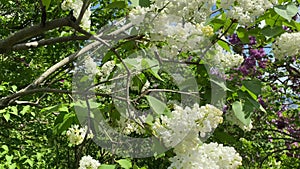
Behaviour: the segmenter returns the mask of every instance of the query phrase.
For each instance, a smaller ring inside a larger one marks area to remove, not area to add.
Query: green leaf
[[[139,61],[140,60],[129,58],[123,60],[127,67],[131,70],[139,70],[141,69],[141,65]],[[119,66],[124,67],[122,63],[120,63]]]
[[[292,20],[292,16],[293,17],[297,14],[298,10],[297,6],[293,3],[288,3],[287,5],[283,5],[275,6],[274,9],[276,13],[286,19],[290,22]]]
[[[164,114],[168,116],[170,115],[170,111],[166,104],[162,102],[154,97],[147,95],[146,98],[148,101],[150,106],[153,110],[155,113],[159,115]]]
[[[214,31],[216,31],[223,27],[226,21],[225,21],[221,19],[216,18],[210,21],[212,22],[210,22],[212,25],[214,29]]]
[[[111,165],[103,164],[101,165],[100,165],[99,169],[115,169],[116,167],[116,165]]]
[[[180,79],[178,80],[180,83],[178,85],[180,91],[188,91],[190,92],[195,91],[193,92],[197,91],[197,83],[194,77],[185,78],[181,79],[177,77],[174,77]]]
[[[257,100],[257,95],[253,93],[253,92],[248,89],[243,85],[241,88],[241,92],[239,89],[238,93],[241,99],[242,98],[251,98],[255,100]]]
[[[23,164],[29,163],[28,164],[31,166],[29,167],[33,167],[34,161],[30,159],[27,159]]]
[[[62,104],[58,107],[58,111],[61,112],[69,112],[68,106],[63,104]]]
[[[16,169],[17,168],[17,164],[15,163],[9,165],[9,169]]]
[[[140,169],[135,163],[133,166],[133,169]]]
[[[4,86],[0,86],[0,91],[2,91],[6,90],[6,87]]]
[[[3,116],[7,122],[10,120],[10,114],[8,113],[4,114]]]
[[[228,88],[227,87],[225,83],[226,82],[218,82],[212,79],[209,80],[213,82],[220,87],[225,91],[233,91]]]
[[[53,105],[55,106],[46,107],[41,110],[41,113],[46,112],[50,112],[57,111],[58,110],[58,106],[60,105]]]
[[[161,142],[162,141],[158,139],[154,139],[153,141],[153,145],[152,149],[154,153],[155,152],[156,155],[154,156],[156,160],[159,158],[166,156],[167,155],[163,152],[165,152],[168,150],[164,147],[166,146]]]
[[[150,0],[130,0],[132,6],[135,7],[139,6],[144,7],[150,7],[150,3],[151,5]]]
[[[60,112],[58,116],[57,116],[55,121],[54,124],[55,125],[56,125],[63,122],[64,118],[64,116],[68,113],[64,112]]]
[[[231,50],[229,46],[226,42],[219,40],[217,43],[224,49],[229,52],[231,52]]]
[[[159,153],[161,154],[156,154],[154,155],[155,159],[156,160],[160,158],[166,157],[166,153]],[[155,147],[161,148],[159,147],[163,146],[161,142],[157,140],[155,141],[154,142]]]
[[[23,115],[29,112],[30,111],[30,107],[31,106],[27,105],[25,106],[24,106],[20,113],[22,115]]]
[[[245,117],[247,118],[250,117],[255,109],[256,106],[254,104],[258,103],[257,102],[251,99],[247,99],[249,100],[245,101],[244,106],[243,104],[243,109],[245,113]]]
[[[6,112],[8,110],[5,109],[4,109],[0,110],[0,112],[1,114]]]
[[[13,160],[13,155],[6,155],[5,158],[7,162],[5,163],[10,164],[11,164],[12,158]]]
[[[88,82],[89,80],[89,76],[86,75],[84,76],[80,79],[80,82]]]
[[[126,6],[126,5],[125,1],[115,1],[117,2],[113,2],[107,6],[107,8],[114,9],[114,8],[121,9],[125,8]]]
[[[139,0],[130,0],[132,6],[135,7],[139,6]]]
[[[146,124],[153,125],[153,121],[154,119],[152,115],[148,114],[145,121]]]
[[[243,110],[243,104],[239,101],[237,101],[233,103],[232,106],[233,111],[236,118],[245,125],[248,126],[250,123],[250,118],[246,118],[245,116],[246,116]]]
[[[283,22],[283,25],[290,27],[293,29],[297,29],[295,30],[300,31],[300,23],[298,23],[298,21],[291,20],[293,21],[291,22]]]
[[[242,81],[242,84],[249,90],[257,96],[260,94],[261,94],[261,90],[262,86],[261,82],[258,80],[244,80],[246,81]]]
[[[11,109],[10,113],[15,115],[18,116],[18,110],[16,106],[12,106],[14,107],[10,107],[10,111]]]
[[[266,113],[266,111],[262,105],[260,105],[259,108],[262,112]]]
[[[249,101],[251,103],[253,108],[259,109],[260,105],[258,101],[254,100],[255,99],[248,98],[246,102],[245,101],[245,106],[248,102]]]
[[[249,37],[248,30],[244,29],[246,28],[239,27],[237,30],[237,34],[239,39],[244,43],[249,43]]]
[[[71,114],[67,114],[64,116],[64,120],[63,123],[60,124],[58,130],[59,133],[62,133],[63,131],[68,129],[75,121],[76,115],[72,113],[73,114],[69,113]]]
[[[12,86],[11,87],[13,92],[16,92],[17,91],[17,87],[18,86],[14,85]]]
[[[58,104],[56,105],[44,108],[41,110],[41,113],[47,113],[60,112],[64,112],[68,113],[69,112],[68,105],[66,104]]]
[[[51,1],[52,0],[42,0],[43,5],[45,6],[46,10],[49,8]]]
[[[257,96],[249,90],[243,86],[242,85],[241,90],[238,91],[238,95],[240,99],[241,98],[245,100],[246,100],[244,108],[248,106],[247,105],[249,102],[252,106],[253,107],[260,110],[264,112],[266,112],[266,111],[260,104],[257,100]],[[251,111],[253,111],[252,109]]]
[[[151,5],[150,0],[140,0],[139,3],[140,6],[143,7],[150,7],[150,3]]]
[[[7,145],[2,145],[1,148],[5,150],[4,151],[0,151],[1,153],[0,152],[0,157],[3,155],[8,153],[9,151],[9,149]]]
[[[164,80],[159,76],[158,72],[160,68],[159,67],[159,62],[156,60],[148,59],[143,58],[141,62],[141,65],[143,69],[147,69],[148,72],[158,79],[162,81]]]
[[[99,107],[99,103],[97,101],[91,100],[90,102],[89,100],[89,105],[91,109],[97,109]],[[86,104],[85,105],[86,107]]]
[[[272,27],[268,25],[269,26],[264,27],[261,32],[262,32],[263,35],[267,37],[274,37],[279,35],[283,33],[284,32],[285,32],[282,28],[282,26],[278,26]]]
[[[132,164],[130,160],[126,159],[122,159],[115,161],[119,164],[120,164],[121,167],[125,169],[130,169],[132,166]]]
[[[58,135],[62,133],[64,131],[68,129],[76,120],[76,115],[72,113],[68,113],[70,114],[64,114],[63,119],[63,121],[54,126],[53,131],[54,135]],[[61,116],[60,117],[61,119]]]
[[[143,88],[144,85],[146,81],[147,80],[145,75],[142,73],[138,75],[137,75],[132,78],[132,82],[131,86],[132,90],[135,90],[139,92],[140,93],[142,88]]]
[[[42,160],[42,157],[45,155],[43,153],[37,152],[36,155],[38,161]]]
[[[36,114],[35,113],[35,112],[31,111],[30,113],[34,118]]]

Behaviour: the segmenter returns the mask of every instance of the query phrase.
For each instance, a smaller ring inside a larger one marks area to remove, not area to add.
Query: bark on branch
[[[69,16],[64,18],[62,18],[51,21],[45,23],[45,26],[44,26],[40,24],[25,28],[7,37],[6,39],[0,40],[0,54],[8,52],[12,50],[14,45],[18,43],[34,37],[41,34],[45,32],[53,29],[58,28],[65,26],[69,26],[73,23],[72,22]]]
[[[27,104],[28,106],[30,102],[24,101],[18,101],[14,99],[29,95],[39,93],[49,93],[68,94],[80,94],[91,95],[90,97],[98,96],[109,97],[114,98],[120,100],[126,100],[126,99],[121,97],[110,95],[112,94],[100,93],[92,93],[88,91],[87,91],[84,93],[81,92],[83,91],[72,91],[59,89],[49,88],[34,88],[36,89],[25,90],[21,92],[15,93],[5,98],[8,100],[15,100],[12,102],[10,102],[7,104],[6,105],[0,104],[0,109],[10,105],[23,104]],[[32,105],[36,106],[37,104],[32,103],[29,105]]]
[[[88,40],[89,38],[85,36],[69,36],[67,37],[61,37],[49,39],[33,42],[27,43],[23,43],[14,45],[12,48],[13,51],[21,50],[25,50],[30,48],[43,46],[48,45],[50,45],[58,43],[66,42],[80,40]]]

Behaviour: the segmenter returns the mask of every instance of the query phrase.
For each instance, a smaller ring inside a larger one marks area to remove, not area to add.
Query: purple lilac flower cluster
[[[261,49],[249,49],[249,57],[248,55],[249,60],[253,60],[252,62],[248,62],[251,64],[246,63],[245,66],[252,67],[254,73],[256,73],[256,65],[254,65],[254,59],[256,64],[257,63],[259,68],[265,69],[267,66],[268,60],[266,58],[266,54],[263,48],[259,48]]]
[[[255,49],[254,46],[257,42],[256,43],[256,38],[252,36],[250,36],[249,39],[249,45],[248,43],[249,49],[249,54],[250,55],[246,56],[244,54],[245,58],[244,62],[238,69],[244,76],[248,75],[252,75],[256,74],[257,76],[257,66],[260,68],[265,69],[267,66],[268,61],[266,58],[266,54],[263,48]],[[233,35],[229,37],[229,42],[234,45],[239,45],[241,41],[240,40],[236,34],[233,34]]]
[[[234,35],[229,36],[229,41],[232,45],[236,45],[241,43],[240,39],[238,38],[237,34],[232,34]]]
[[[295,126],[297,125],[293,123],[290,123],[298,119],[296,119],[292,117],[285,117],[283,114],[283,112],[288,110],[287,106],[285,104],[277,113],[278,118],[276,121],[275,119],[271,121],[277,126],[278,129],[284,129],[284,128],[291,134],[296,134],[300,139],[300,130],[299,126]],[[300,117],[300,112],[298,113],[299,115]]]
[[[288,140],[284,140],[287,142],[285,142],[287,149],[291,149],[296,147],[299,148],[300,148],[299,142],[296,140],[299,140],[300,138],[300,130],[299,126],[294,123],[296,121],[300,119],[292,117],[288,117],[283,113],[286,111],[288,111],[288,109],[286,105],[284,105],[277,113],[277,119],[273,119],[272,122],[277,128],[277,129],[283,133],[287,133],[287,135],[289,135],[294,139]],[[300,155],[296,156],[292,153],[287,153],[288,156],[291,156],[296,158],[300,158]],[[298,114],[299,118],[300,116],[300,111]],[[272,140],[273,139],[269,140],[272,141]]]

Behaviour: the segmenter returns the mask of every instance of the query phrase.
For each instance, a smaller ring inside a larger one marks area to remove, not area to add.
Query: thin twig
[[[75,23],[78,25],[79,25],[83,17],[85,12],[89,6],[90,4],[90,0],[85,0],[84,2],[83,0],[83,5],[82,5],[80,13]]]

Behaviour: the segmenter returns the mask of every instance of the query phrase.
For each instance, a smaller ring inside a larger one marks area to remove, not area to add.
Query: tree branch
[[[86,36],[69,36],[67,37],[61,37],[49,39],[38,41],[27,43],[23,43],[14,45],[12,48],[12,50],[16,51],[17,50],[25,50],[30,48],[43,46],[47,45],[51,45],[57,43],[61,43],[70,41],[81,40],[87,40],[90,38]]]
[[[40,105],[40,104],[32,102],[24,101],[15,101],[14,104],[19,105],[27,105],[34,106],[38,108],[42,108],[44,107]]]
[[[84,92],[80,91],[72,91],[59,89],[47,88],[35,88],[37,89],[32,89],[23,91],[21,92],[15,93],[5,98],[5,99],[9,100],[13,100],[16,98],[20,98],[20,97],[32,94],[39,93],[52,93],[69,94],[81,94]],[[113,96],[109,94],[101,93],[92,93],[88,91],[83,91],[87,94],[92,94],[95,96],[111,97],[114,98],[125,101],[126,99],[121,97]],[[12,101],[14,102],[10,102],[6,105],[0,104],[0,108],[2,108],[10,105],[21,104],[27,103],[28,104],[30,102],[22,101]],[[35,105],[36,107],[36,104]]]
[[[46,8],[43,4],[42,0],[39,0],[39,2],[41,9],[42,14],[41,17],[41,25],[44,26],[45,26],[46,21],[47,17],[46,12]]]
[[[45,23],[45,26],[41,25],[42,24],[32,26],[27,28],[25,28],[9,36],[5,39],[0,41],[0,54],[3,53],[5,53],[11,51],[13,46],[14,45],[25,40],[32,38],[45,32],[53,29],[58,28],[65,26],[70,26],[72,22],[69,17],[64,17],[66,18],[62,18],[58,19],[48,22]]]

